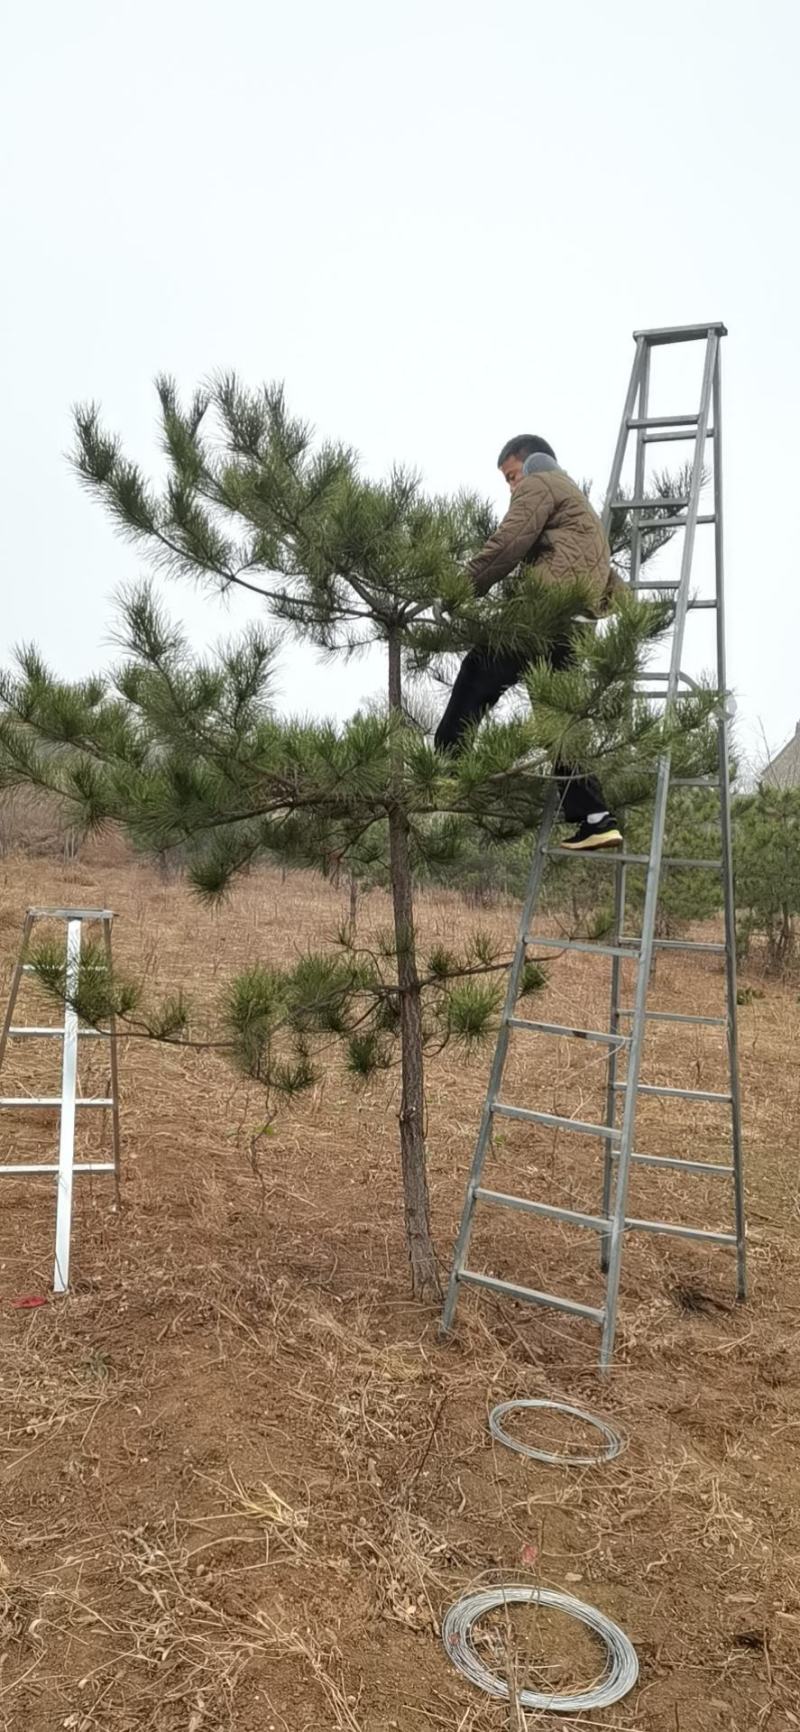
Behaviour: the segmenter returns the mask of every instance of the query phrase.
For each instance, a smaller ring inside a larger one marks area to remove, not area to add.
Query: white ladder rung
[[[0,1107],[17,1108],[36,1108],[45,1109],[62,1107],[63,1101],[61,1096],[37,1097],[21,1096],[23,1097],[0,1097]],[[106,1108],[114,1105],[114,1098],[109,1096],[99,1097],[78,1097],[74,1101],[74,1107]]]
[[[97,973],[102,975],[105,971],[102,965],[87,964],[81,964],[81,973],[85,976]],[[23,965],[22,972],[31,975],[38,975],[40,971],[37,965],[27,963]]]
[[[1,1162],[0,1167],[0,1175],[15,1176],[57,1175],[59,1171],[59,1163],[11,1163]],[[75,1162],[72,1169],[74,1173],[114,1173],[116,1169],[113,1162]]]
[[[36,1038],[55,1038],[63,1040],[64,1036],[64,1031],[63,1027],[48,1026],[10,1026],[8,1032],[8,1036]],[[97,1038],[110,1039],[108,1031],[91,1028],[80,1027],[79,1032],[80,1038]]]

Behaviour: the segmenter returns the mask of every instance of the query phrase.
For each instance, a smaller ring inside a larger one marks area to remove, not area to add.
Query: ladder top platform
[[[721,322],[710,322],[706,324],[696,324],[684,326],[638,330],[633,333],[635,341],[645,340],[654,345],[660,345],[698,340],[706,337],[711,333],[715,333],[719,336],[727,336],[727,327]]]

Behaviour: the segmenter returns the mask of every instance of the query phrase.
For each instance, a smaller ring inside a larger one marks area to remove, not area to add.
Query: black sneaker
[[[588,851],[621,845],[623,840],[617,822],[610,813],[596,823],[582,822],[576,831],[559,844],[562,849],[575,852]]]

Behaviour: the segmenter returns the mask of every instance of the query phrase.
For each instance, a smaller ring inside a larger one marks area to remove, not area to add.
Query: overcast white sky
[[[106,659],[112,593],[142,562],[80,490],[64,459],[73,401],[94,396],[143,462],[155,461],[153,375],[167,369],[188,389],[215,368],[235,366],[251,381],[283,376],[294,407],[326,433],[353,442],[376,473],[396,459],[419,466],[432,489],[472,486],[504,500],[494,467],[500,443],[520,429],[544,433],[572,474],[606,480],[637,327],[724,318],[731,332],[724,346],[729,651],[747,748],[758,750],[760,727],[776,749],[800,718],[798,525],[798,234],[800,9],[794,0],[560,0],[510,7],[487,0],[76,0],[3,1],[0,137],[2,144],[2,440],[4,649],[33,636],[65,676],[86,671]],[[345,714],[375,681],[370,667],[319,668],[311,651],[291,649],[282,666],[284,707]],[[179,585],[168,598],[201,644],[245,619],[244,603],[224,608]]]

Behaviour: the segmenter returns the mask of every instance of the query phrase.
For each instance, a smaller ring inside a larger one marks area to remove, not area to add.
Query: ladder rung
[[[699,414],[695,412],[690,414],[647,417],[643,418],[635,417],[629,418],[626,424],[629,430],[641,430],[660,429],[678,427],[697,426],[699,419]]]
[[[84,975],[97,974],[103,974],[107,972],[103,965],[92,964],[88,965],[81,964],[81,973]],[[38,974],[39,970],[37,965],[29,963],[23,964],[22,972],[29,974]]]
[[[504,1206],[541,1217],[591,1229],[604,1233],[609,1233],[612,1224],[610,1220],[585,1213],[553,1205],[543,1204],[509,1194],[477,1188],[474,1194],[476,1200],[500,1206]]]
[[[621,864],[627,865],[636,864],[648,865],[649,856],[628,854],[608,848],[592,850],[587,850],[585,855],[567,848],[555,846],[544,851],[548,857],[561,858],[572,860],[578,858],[613,866]],[[541,942],[537,936],[535,942]]]
[[[655,939],[652,947],[657,950],[671,950],[694,951],[712,954],[725,954],[725,943],[715,943],[684,940],[675,940]],[[628,942],[632,945],[641,945],[641,937],[632,938]]]
[[[649,433],[645,432],[642,437],[642,444],[654,444],[667,442],[696,440],[696,429],[688,429],[684,431],[677,430]],[[709,439],[713,439],[716,431],[712,428],[708,428],[705,436]]]
[[[721,784],[718,778],[710,777],[691,777],[685,778],[675,777],[670,780],[670,789],[677,787],[702,788],[711,788],[721,792]]]
[[[660,1011],[646,1011],[644,1014],[647,1021],[669,1022],[710,1026],[727,1027],[727,1018],[721,1017]],[[620,1007],[617,1012],[618,1016],[631,1017],[635,1015],[635,1007],[624,1008]]]
[[[511,1016],[508,1020],[508,1027],[522,1031],[539,1032],[554,1035],[564,1035],[576,1039],[597,1042],[617,1047],[630,1044],[630,1037],[603,1031],[597,1031],[557,1024],[523,1019]]]
[[[469,1285],[484,1287],[498,1295],[517,1299],[523,1302],[538,1304],[550,1308],[561,1310],[567,1313],[587,1318],[599,1324],[603,1323],[605,1315],[604,1310],[544,1292],[531,1289],[487,1275],[481,1274],[465,1269],[458,1276],[458,1280]]]
[[[737,1242],[736,1235],[689,1227],[674,1223],[634,1218],[625,1218],[625,1230],[640,1230],[660,1234],[682,1237],[689,1239],[736,1246]]]
[[[658,529],[677,529],[687,522],[685,518],[668,518],[643,518],[638,520],[634,526],[637,532],[651,531]],[[680,583],[676,582],[675,587],[679,589]]]
[[[711,858],[673,857],[662,858],[661,865],[678,869],[697,868],[721,871],[723,867],[722,861]]]
[[[608,945],[589,941],[562,939],[551,937],[543,937],[537,934],[527,934],[525,944],[562,950],[571,950],[584,953],[638,960],[624,945]]]
[[[730,1093],[723,1093],[656,1085],[637,1084],[637,1093],[654,1096],[673,1097],[679,1097],[692,1100],[726,1104],[731,1104],[732,1097]],[[628,1086],[627,1082],[623,1082],[612,1084],[615,1091],[624,1093]]]
[[[649,669],[639,677],[643,680],[662,681],[668,684],[673,678],[671,670],[653,670]],[[690,690],[701,691],[705,689],[691,676],[679,668],[677,677],[679,681],[683,681]],[[725,692],[715,689],[712,694],[716,696],[726,696]]]
[[[707,1162],[688,1159],[633,1153],[630,1158],[632,1163],[653,1168],[662,1168],[714,1175],[718,1174],[732,1176],[734,1172],[734,1166],[717,1162]]]
[[[724,955],[726,948],[724,943],[716,943],[681,940],[657,939],[653,941],[653,948],[660,950],[689,950],[706,953]]]
[[[21,1108],[25,1107],[46,1108],[61,1108],[63,1104],[62,1097],[0,1097],[0,1107]],[[75,1101],[75,1107],[94,1107],[107,1108],[114,1104],[112,1097],[78,1097]]]
[[[650,856],[641,854],[616,853],[609,850],[588,850],[585,858],[609,865],[626,865],[649,866]],[[666,856],[661,859],[661,867],[684,868],[693,867],[722,870],[722,861],[712,859]],[[575,859],[577,854],[573,850],[561,848],[552,848],[545,851],[548,856]],[[536,937],[535,942],[540,943],[540,939]]]
[[[644,580],[628,585],[632,592],[647,591],[677,591],[681,586],[678,580],[663,582],[655,580]],[[696,598],[688,600],[688,610],[711,609],[716,608],[718,604],[716,598]]]
[[[0,1176],[55,1175],[60,1172],[59,1163],[17,1163],[11,1164],[1,1163],[0,1168]],[[81,1163],[75,1162],[70,1170],[75,1173],[112,1173],[116,1170],[113,1162],[93,1162]]]
[[[615,511],[626,510],[640,510],[649,508],[660,509],[683,509],[688,508],[689,498],[674,497],[654,498],[639,498],[621,499],[612,503],[611,510]]]
[[[612,1140],[619,1140],[621,1134],[620,1130],[604,1125],[599,1125],[530,1109],[513,1106],[502,1103],[494,1103],[491,1110],[494,1115],[545,1125],[554,1128],[561,1128],[578,1133],[598,1136]]]
[[[640,519],[634,526],[637,531],[655,530],[664,528],[677,529],[686,526],[689,520],[687,517],[671,517],[669,518],[658,518]],[[714,524],[716,520],[714,514],[699,514],[694,521],[698,526]]]
[[[8,1036],[27,1037],[46,1037],[64,1039],[64,1027],[40,1026],[11,1026],[8,1030]],[[92,1028],[78,1028],[78,1037],[82,1039],[87,1037],[104,1038],[110,1038],[109,1034],[105,1031]]]

